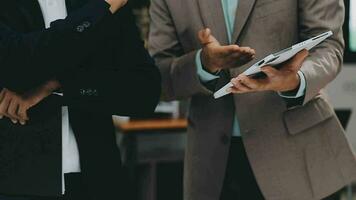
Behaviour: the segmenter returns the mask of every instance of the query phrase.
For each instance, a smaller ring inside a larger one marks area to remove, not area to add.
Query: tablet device
[[[261,72],[261,68],[268,65],[277,67],[277,65],[287,61],[293,57],[299,52],[305,49],[309,50],[316,46],[326,39],[332,35],[333,35],[332,31],[328,31],[312,38],[299,43],[292,46],[276,53],[268,55],[268,56],[261,60],[256,63],[243,72],[244,75],[255,77],[258,77],[264,74]],[[230,92],[226,91],[230,88],[233,87],[233,83],[229,83],[216,92],[214,94],[215,99],[222,97],[230,93]]]

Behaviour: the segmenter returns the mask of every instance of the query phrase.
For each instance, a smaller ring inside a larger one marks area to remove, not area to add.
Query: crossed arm
[[[64,103],[70,106],[100,112],[123,115],[138,115],[152,113],[159,99],[160,91],[160,75],[153,62],[144,48],[130,10],[126,6],[113,15],[111,6],[103,1],[97,0],[92,0],[89,4],[69,16],[64,20],[59,20],[51,24],[51,28],[44,30],[25,34],[17,32],[6,26],[6,21],[0,18],[0,71],[0,85],[4,88],[0,95],[0,115],[9,117],[15,122],[25,123],[28,118],[26,111],[51,94],[54,90],[61,88],[64,93]],[[79,67],[83,60],[89,57],[96,57],[95,50],[102,41],[113,36],[121,36],[118,47],[125,50],[117,50],[111,53],[117,54],[120,59],[118,66],[111,66],[107,69],[87,69]],[[76,27],[85,20],[89,20],[92,25],[87,31],[81,32],[76,31]],[[90,96],[82,93],[83,88],[94,88],[98,91],[98,95]],[[45,60],[52,60],[59,61],[51,64]],[[57,54],[67,59],[57,59]],[[141,100],[144,95],[146,101]],[[120,28],[116,28],[119,24]]]
[[[25,93],[21,94],[11,91],[5,88],[0,92],[0,118],[1,120],[4,116],[9,118],[15,124],[19,123],[24,126],[29,119],[27,112],[30,108],[36,105],[51,94],[55,90],[60,88],[59,82],[55,80],[52,80],[39,87]]]

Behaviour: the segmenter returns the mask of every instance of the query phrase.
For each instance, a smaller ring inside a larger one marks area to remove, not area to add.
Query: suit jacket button
[[[92,89],[87,89],[87,94],[88,96],[92,96],[93,94],[93,93]]]
[[[85,27],[83,25],[79,25],[78,27],[77,25],[77,32],[81,32],[80,33],[84,31]]]
[[[98,92],[97,89],[94,89],[93,92],[93,96],[98,96]]]
[[[91,25],[91,23],[89,21],[85,21],[84,23],[83,21],[83,25],[85,28],[89,28]]]
[[[82,96],[84,96],[86,93],[87,92],[83,89],[80,89],[79,91]]]
[[[221,135],[221,140],[224,145],[228,145],[229,143],[229,136],[225,134],[222,136]]]

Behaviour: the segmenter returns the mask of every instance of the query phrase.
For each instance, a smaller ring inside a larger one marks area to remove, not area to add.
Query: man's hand
[[[298,72],[306,58],[309,54],[307,50],[303,50],[297,54],[291,59],[281,65],[279,71],[271,66],[266,66],[261,69],[268,77],[261,79],[254,79],[244,75],[240,75],[236,78],[232,79],[231,82],[234,86],[229,90],[233,93],[242,93],[262,91],[269,91],[284,92],[296,90],[299,86],[300,82],[300,78]]]
[[[126,5],[126,4],[128,0],[105,0],[109,5],[110,3],[110,11],[113,13],[117,12],[119,9],[125,5]]]
[[[222,46],[211,33],[210,29],[204,29],[198,32],[198,37],[202,46],[203,46],[201,56],[202,63],[205,69],[211,73],[215,73],[222,69],[233,68],[241,66],[247,63],[253,59],[255,55],[255,51],[249,47],[239,47],[238,45],[234,45]]]
[[[42,86],[34,90],[22,95],[18,94],[7,89],[3,89],[0,94],[0,118],[1,120],[4,116],[10,118],[13,123],[15,124],[19,122],[20,124],[25,125],[29,119],[27,113],[30,108],[36,105],[41,101],[52,93],[52,92],[60,87],[59,83],[56,81],[50,81]]]

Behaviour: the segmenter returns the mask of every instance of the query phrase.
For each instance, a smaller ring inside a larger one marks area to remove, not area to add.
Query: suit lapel
[[[18,4],[20,12],[22,13],[24,17],[27,24],[31,30],[35,29],[40,29],[44,27],[45,26],[43,17],[41,9],[39,4],[37,0],[18,0]]]
[[[234,26],[234,30],[232,38],[232,41],[237,42],[238,38],[242,31],[253,9],[256,0],[240,0],[238,6],[236,13],[236,16]]]
[[[201,15],[204,26],[204,27],[209,28],[211,29],[212,33],[221,44],[227,44],[228,42],[227,30],[226,28],[223,11],[221,3],[221,0],[197,0],[199,9],[200,9],[200,15]]]
[[[232,38],[232,40],[235,44],[237,42],[242,31],[245,25],[246,24],[251,13],[255,4],[256,0],[240,0],[238,6],[236,13],[235,21],[234,26],[234,30]],[[245,66],[241,66],[243,67],[233,68],[235,69],[229,69],[229,70],[231,77],[235,77],[245,70]]]

